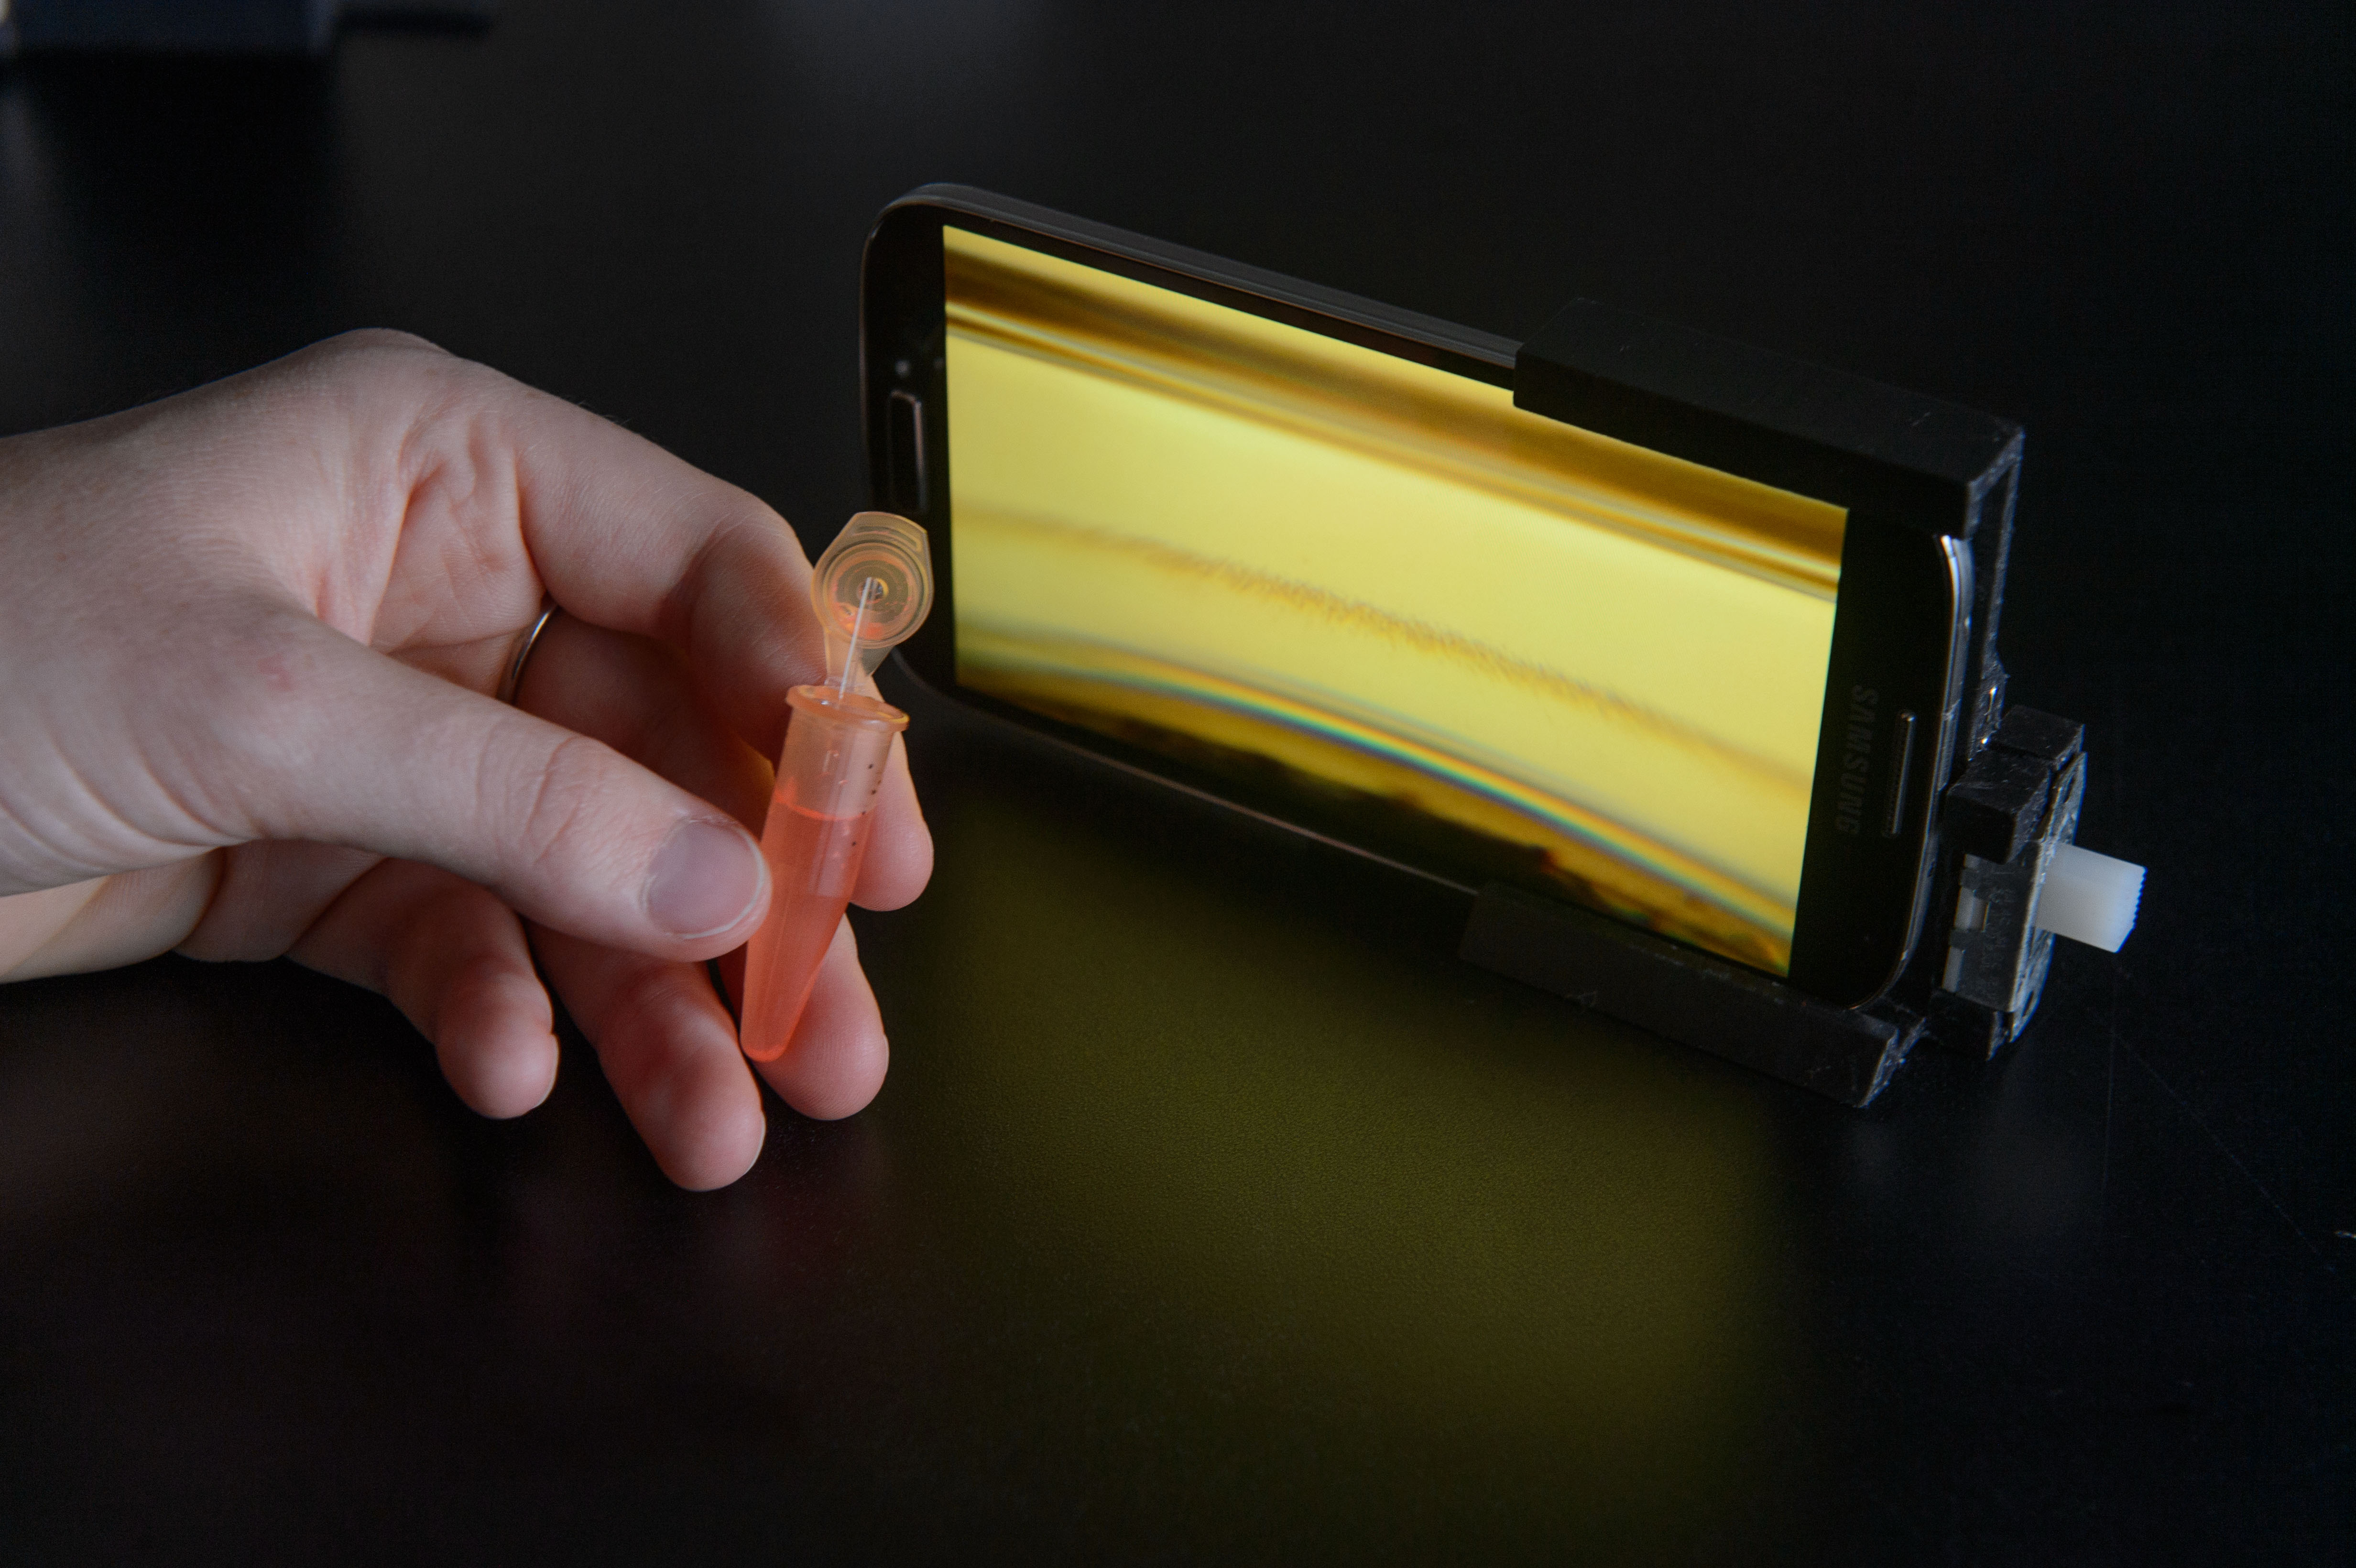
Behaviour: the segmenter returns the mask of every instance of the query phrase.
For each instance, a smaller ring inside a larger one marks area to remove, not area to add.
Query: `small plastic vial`
[[[829,684],[798,686],[789,692],[790,717],[762,845],[774,885],[769,914],[749,944],[740,1041],[746,1055],[758,1062],[776,1060],[787,1051],[855,885],[867,845],[874,804],[894,739],[909,722],[906,714],[852,688],[884,654],[914,633],[929,611],[932,589],[927,544],[923,528],[897,515],[869,512],[855,515],[814,570],[810,594],[828,647]]]
[[[749,944],[741,1040],[745,1055],[756,1061],[774,1061],[787,1051],[859,875],[872,823],[873,809],[894,736],[906,727],[907,715],[873,697],[802,685],[789,693],[792,714],[762,844],[774,886],[769,915]]]

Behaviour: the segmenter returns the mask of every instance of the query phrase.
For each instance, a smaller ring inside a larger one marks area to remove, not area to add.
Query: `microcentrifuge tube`
[[[905,713],[853,688],[885,653],[917,630],[930,606],[931,583],[926,535],[918,525],[890,513],[856,514],[817,564],[810,592],[827,643],[828,681],[791,688],[788,726],[762,846],[773,878],[770,912],[748,946],[740,1041],[746,1055],[756,1061],[775,1061],[787,1051],[858,878],[870,832],[873,809],[894,739],[908,723]]]

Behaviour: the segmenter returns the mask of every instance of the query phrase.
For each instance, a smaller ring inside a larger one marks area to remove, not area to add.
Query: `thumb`
[[[273,695],[228,727],[228,796],[236,802],[241,837],[326,841],[439,866],[488,889],[532,921],[590,941],[684,961],[712,956],[744,942],[767,908],[768,877],[757,843],[726,815],[602,743],[395,661],[304,616],[278,628],[281,650],[259,661]]]

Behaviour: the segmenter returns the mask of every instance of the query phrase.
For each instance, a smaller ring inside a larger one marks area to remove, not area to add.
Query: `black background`
[[[150,965],[0,991],[0,1554],[13,1559],[989,1555],[1975,1561],[2346,1556],[2350,1550],[2356,1142],[2350,1075],[2351,14],[2343,5],[1440,6],[712,4],[517,0],[487,35],[355,34],[324,64],[38,59],[0,69],[0,432],[50,425],[174,391],[356,325],[402,325],[601,411],[777,504],[815,549],[861,499],[854,351],[857,251],[876,208],[923,180],[959,179],[1513,336],[1580,293],[1994,411],[2030,432],[2004,645],[2017,699],[2087,720],[2094,758],[2083,841],[2153,867],[2141,928],[2117,959],[2066,949],[2033,1032],[1993,1068],[1922,1051],[1872,1112],[1848,1113],[1456,963],[1460,903],[1403,880],[1054,758],[903,689],[941,861],[924,901],[859,927],[894,1040],[894,1077],[868,1114],[820,1126],[774,1105],[768,1150],[743,1184],[697,1198],[663,1183],[575,1039],[552,1104],[515,1125],[473,1119],[389,1007],[290,966]]]

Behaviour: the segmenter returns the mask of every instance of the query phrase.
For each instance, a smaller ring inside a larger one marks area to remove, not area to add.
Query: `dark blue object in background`
[[[17,53],[80,51],[242,54],[322,54],[330,47],[339,21],[373,19],[479,26],[489,22],[496,0],[0,0],[0,59]]]

